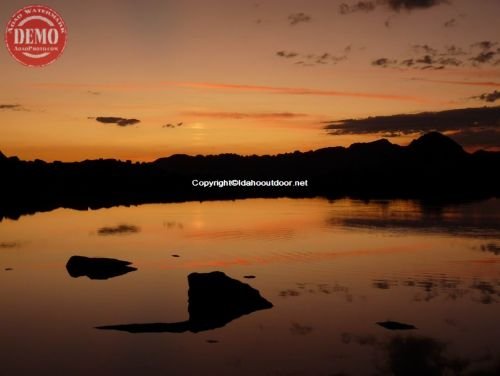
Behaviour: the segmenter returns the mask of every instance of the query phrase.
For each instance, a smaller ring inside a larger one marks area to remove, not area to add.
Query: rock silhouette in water
[[[410,324],[407,324],[394,321],[387,321],[383,322],[377,322],[377,325],[389,330],[406,330],[417,329],[416,327]]]
[[[73,256],[67,261],[66,268],[71,277],[78,278],[76,277],[86,276],[91,279],[103,280],[115,277],[137,270],[137,268],[130,266],[131,262],[108,258],[92,258],[81,256]]]
[[[113,325],[96,327],[100,329],[125,331],[130,333],[165,332],[179,333],[189,331],[194,333],[219,328],[244,315],[260,310],[272,308],[272,304],[261,296],[259,291],[246,284],[231,278],[222,272],[213,272],[209,273],[193,273],[188,276],[189,291],[188,289],[189,302],[188,304],[189,320],[175,323],[154,323]]]

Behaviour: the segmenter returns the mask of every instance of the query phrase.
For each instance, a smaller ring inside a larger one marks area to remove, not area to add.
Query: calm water
[[[119,207],[86,212],[62,209],[0,222],[0,375],[56,374],[61,375],[209,375],[410,375],[414,374],[457,375],[497,375],[500,370],[500,200],[442,207],[424,206],[409,201],[364,202],[345,200],[330,202],[319,199],[259,199],[251,200]],[[182,321],[187,319],[187,276],[193,272],[208,272],[218,270],[257,289],[275,307],[243,316],[218,329],[195,333],[158,333],[138,334],[94,329],[99,325]],[[138,270],[106,281],[70,277],[64,266],[71,255],[110,257],[132,261]],[[386,319],[416,325],[416,330],[392,331],[375,324]],[[122,224],[122,231],[105,231]],[[244,275],[255,275],[256,279],[245,279]]]

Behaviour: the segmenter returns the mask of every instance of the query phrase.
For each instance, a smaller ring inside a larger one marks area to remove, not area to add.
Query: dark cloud
[[[304,13],[300,12],[301,13],[294,13],[289,15],[288,17],[288,21],[291,26],[298,25],[296,24],[302,23],[309,22],[312,20],[311,16],[308,15]]]
[[[474,62],[472,63],[474,64],[481,64],[491,62],[497,53],[498,52],[490,51],[485,51],[481,52],[477,55],[469,59]]]
[[[349,3],[342,3],[339,7],[339,13],[343,15],[359,12],[370,12],[381,6],[392,11],[398,12],[402,10],[411,11],[417,9],[425,9],[450,2],[447,0],[368,0],[366,1],[360,1],[348,4]]]
[[[440,58],[438,61],[439,65],[440,64],[451,66],[459,66],[463,64],[463,62],[455,58],[451,57],[447,57],[445,58]]]
[[[12,248],[16,248],[20,246],[19,243],[15,242],[0,242],[0,248],[7,249]]]
[[[450,110],[438,112],[426,112],[414,114],[401,114],[386,116],[378,116],[361,119],[345,119],[330,124],[325,127],[331,134],[365,134],[387,132],[397,132],[403,134],[411,134],[434,131],[450,131],[463,129],[474,127],[491,127],[500,128],[500,106],[495,107],[469,108],[464,109]]]
[[[432,131],[449,132],[451,137],[464,146],[477,146],[500,147],[500,106],[495,107],[470,108],[433,112],[427,112],[415,114],[402,114],[387,116],[378,116],[361,119],[346,119],[334,122],[325,127],[329,134],[336,135],[350,135],[387,133],[397,135],[420,134]]]
[[[493,148],[500,148],[500,131],[498,127],[485,127],[477,129],[469,129],[461,130],[455,133],[450,135],[450,137],[460,144],[467,147],[488,149]]]
[[[442,25],[447,28],[448,28],[456,26],[457,22],[458,21],[454,18],[451,19],[447,21]]]
[[[445,48],[444,55],[451,56],[456,56],[467,55],[467,51],[466,53],[462,48],[455,45],[450,45]]]
[[[450,2],[446,0],[388,0],[384,1],[392,10],[399,11],[403,9],[405,10],[424,9],[433,7],[442,4]]]
[[[484,50],[490,50],[499,43],[491,41],[480,41],[482,42],[478,42],[471,45],[472,48],[478,48]]]
[[[299,54],[295,52],[289,51],[278,51],[276,54],[277,56],[287,58],[293,58],[298,56]]]
[[[412,45],[413,56],[402,59],[380,58],[372,61],[372,65],[387,68],[387,67],[396,68],[407,68],[423,70],[432,69],[444,69],[450,67],[466,66],[473,67],[477,67],[485,65],[497,65],[496,59],[500,52],[494,49],[497,43],[489,41],[482,41],[472,44],[466,51],[461,47],[454,45],[447,46],[441,49],[438,49],[427,44],[422,44]],[[497,63],[500,64],[500,59]]]
[[[441,70],[445,68],[445,67],[441,65],[442,66],[427,65],[422,67],[419,69],[424,70]]]
[[[400,65],[403,65],[409,67],[413,66],[415,63],[414,59],[407,59],[402,61],[401,60]]]
[[[462,62],[455,58],[446,57],[435,58],[430,55],[425,55],[418,58],[411,58],[398,61],[399,60],[394,59],[384,58],[380,58],[372,61],[371,65],[384,68],[391,67],[404,67],[416,69],[426,70],[430,69],[437,70],[443,69],[447,66],[458,66],[462,64]]]
[[[162,128],[174,128],[181,127],[183,124],[183,122],[178,122],[180,123],[169,123],[162,125]]]
[[[384,68],[397,63],[397,61],[386,58],[381,58],[374,60],[371,64],[375,66],[384,67]]]
[[[97,233],[102,236],[109,235],[115,235],[126,234],[137,233],[140,231],[139,227],[131,225],[122,224],[114,227],[103,227],[99,229],[98,229]]]
[[[495,90],[494,92],[488,93],[480,94],[482,95],[471,97],[474,99],[478,99],[483,101],[492,103],[500,99],[500,91]]]
[[[7,110],[20,111],[25,109],[19,104],[0,104],[0,110]]]
[[[418,45],[413,45],[412,48],[416,53],[423,53],[429,55],[435,55],[439,52],[436,49],[426,44],[422,45],[420,44],[416,44]]]
[[[115,124],[122,127],[133,125],[134,125],[140,122],[140,120],[131,118],[113,117],[96,117],[95,120],[102,123],[109,124]]]
[[[369,12],[374,10],[376,6],[375,2],[373,1],[358,1],[358,2],[351,4],[344,3],[340,4],[339,9],[339,13],[343,15],[361,11],[364,12]]]
[[[335,65],[347,59],[352,50],[352,45],[347,45],[341,52],[335,53],[330,52],[314,53],[302,53],[291,51],[283,50],[276,52],[276,55],[283,58],[292,60],[294,64],[305,66],[326,65],[326,64]]]
[[[433,58],[429,55],[424,55],[424,56],[416,60],[417,63],[419,63],[428,65],[432,65],[434,62]]]

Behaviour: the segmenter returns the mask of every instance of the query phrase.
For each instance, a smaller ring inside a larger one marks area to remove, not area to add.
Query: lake
[[[85,211],[62,209],[0,222],[0,375],[62,375],[378,375],[499,375],[500,367],[500,199],[445,205],[398,200],[386,201],[329,200],[319,199],[257,199],[146,205]],[[212,330],[176,333],[137,333],[95,329],[103,325],[182,322],[188,319],[188,274],[208,272],[219,271],[258,290],[274,307],[246,314]],[[70,277],[65,265],[72,255],[113,258],[131,261],[138,270],[105,280]],[[416,329],[390,330],[376,323],[391,321],[413,325]]]

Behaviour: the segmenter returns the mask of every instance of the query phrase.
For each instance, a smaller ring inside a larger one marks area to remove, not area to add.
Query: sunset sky
[[[500,85],[500,0],[414,0],[334,1],[233,0],[65,1],[47,1],[42,3],[53,8],[65,19],[68,30],[68,43],[62,57],[45,68],[28,68],[15,61],[3,45],[0,54],[0,152],[22,158],[69,161],[99,158],[113,158],[149,161],[176,153],[199,154],[230,152],[245,154],[263,154],[312,149],[374,140],[390,133],[391,142],[406,144],[416,135],[402,130],[372,133],[338,132],[333,136],[324,128],[328,123],[348,119],[498,105]],[[0,3],[1,21],[4,27],[12,14],[29,2],[7,0]],[[499,136],[483,146],[478,136],[465,145],[472,150],[480,147],[498,149]],[[497,122],[487,130],[498,136]],[[448,130],[451,135],[461,130]]]

